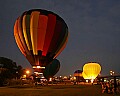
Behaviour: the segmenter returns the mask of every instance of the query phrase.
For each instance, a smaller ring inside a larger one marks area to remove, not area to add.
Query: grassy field
[[[40,86],[31,86],[33,87],[26,85],[22,86],[18,86],[4,87],[0,87],[0,96],[120,96],[120,94],[114,95],[113,94],[101,93],[101,86],[99,85],[56,85]]]

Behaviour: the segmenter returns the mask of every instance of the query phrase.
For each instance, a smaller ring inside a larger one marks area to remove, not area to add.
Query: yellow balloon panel
[[[34,55],[38,55],[37,48],[37,33],[38,29],[36,28],[38,28],[38,24],[39,16],[40,12],[34,11],[36,12],[32,12],[31,15],[30,27],[31,41],[32,41],[33,53]]]
[[[30,44],[28,40],[28,35],[26,35],[31,33],[27,33],[31,31],[30,30],[29,28],[26,28],[26,17],[27,17],[29,16],[25,15],[23,17],[23,23],[22,21],[23,27],[23,33],[27,46],[30,51],[32,48],[30,48]],[[28,30],[29,30],[29,31],[28,32]]]
[[[84,79],[90,79],[90,77],[89,77],[83,72],[82,71],[82,75]]]

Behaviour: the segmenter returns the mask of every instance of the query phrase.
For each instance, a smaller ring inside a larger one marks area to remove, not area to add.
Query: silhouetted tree
[[[0,86],[2,86],[5,81],[5,80],[14,78],[18,77],[19,79],[22,73],[21,71],[22,69],[22,67],[21,66],[17,66],[16,63],[17,62],[14,62],[10,59],[4,57],[0,57]]]
[[[21,79],[19,78],[24,74],[24,70],[20,64],[19,66],[18,64],[16,73],[17,77],[16,75],[17,79]]]

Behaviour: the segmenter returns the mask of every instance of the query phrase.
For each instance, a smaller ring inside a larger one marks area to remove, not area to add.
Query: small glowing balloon
[[[77,70],[74,72],[74,76],[81,76],[82,78],[82,71],[81,70]]]
[[[87,78],[91,79],[95,79],[97,77],[101,70],[101,66],[97,63],[93,62],[94,63],[86,63],[83,67],[83,75],[85,73],[87,77]]]

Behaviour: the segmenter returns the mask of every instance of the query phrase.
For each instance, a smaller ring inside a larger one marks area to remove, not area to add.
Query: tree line
[[[0,86],[3,86],[6,82],[8,80],[13,79],[17,79],[15,78],[19,79],[20,79],[20,78],[22,75],[24,71],[24,70],[21,65],[17,65],[16,62],[15,62],[12,60],[4,57],[0,57]]]

